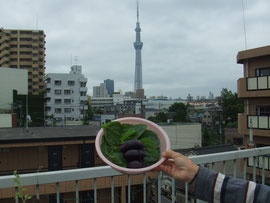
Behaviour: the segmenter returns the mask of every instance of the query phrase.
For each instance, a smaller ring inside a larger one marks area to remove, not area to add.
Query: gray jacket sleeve
[[[204,167],[200,167],[197,176],[195,180],[195,184],[194,193],[196,198],[209,202],[238,203],[248,202],[249,203],[265,203],[270,202],[270,187],[263,185],[257,184],[253,182],[235,178],[221,174],[222,173],[217,173]]]

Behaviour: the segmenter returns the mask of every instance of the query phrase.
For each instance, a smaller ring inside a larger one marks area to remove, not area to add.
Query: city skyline
[[[241,1],[222,1],[216,2],[208,0],[202,2],[198,0],[188,1],[140,1],[140,15],[143,19],[143,40],[145,44],[143,51],[143,59],[144,73],[143,77],[145,93],[148,97],[162,95],[174,98],[180,97],[184,98],[189,94],[194,95],[207,95],[210,90],[214,95],[219,95],[223,87],[236,92],[237,79],[243,76],[241,65],[235,63],[238,51],[245,50],[245,41],[242,6]],[[134,48],[132,44],[134,40],[134,16],[136,16],[136,1],[127,1],[121,0],[117,3],[102,0],[93,2],[85,1],[78,3],[70,1],[44,2],[31,0],[27,1],[16,1],[6,2],[4,7],[0,7],[0,25],[5,29],[36,29],[43,30],[46,34],[46,73],[57,73],[66,72],[71,65],[71,56],[78,56],[78,61],[72,63],[82,65],[85,71],[85,75],[88,79],[89,95],[92,95],[92,87],[107,78],[115,80],[115,90],[121,89],[125,92],[133,90],[134,66]],[[269,37],[270,31],[268,24],[270,17],[268,13],[270,2],[265,0],[254,1],[244,0],[244,6],[246,25],[247,49],[269,45],[270,41]]]

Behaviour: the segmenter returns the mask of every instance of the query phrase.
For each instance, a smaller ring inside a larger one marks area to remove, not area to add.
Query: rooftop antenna
[[[139,4],[138,0],[136,1],[137,7],[137,22],[139,22]]]
[[[244,4],[244,0],[242,0],[242,6],[243,20],[244,30],[245,44],[245,48],[247,51],[247,41],[246,30],[245,19]]]
[[[38,23],[39,19],[38,21],[38,15],[36,15],[36,30],[38,30]]]
[[[70,64],[71,67],[73,64],[73,57],[71,53]]]
[[[77,67],[78,57],[77,56],[74,57],[75,64]]]

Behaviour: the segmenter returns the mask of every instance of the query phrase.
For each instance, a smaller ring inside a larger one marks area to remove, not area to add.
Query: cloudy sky
[[[237,52],[245,49],[245,41],[242,5],[242,0],[140,0],[140,21],[142,30],[141,37],[144,44],[142,51],[143,77],[143,86],[147,96],[157,96],[161,95],[176,98],[180,97],[185,98],[189,93],[194,96],[208,96],[210,90],[215,96],[219,95],[222,88],[227,88],[235,92],[237,91],[237,79],[243,76],[242,66],[236,63]],[[0,15],[0,27],[7,29],[41,29],[45,31],[46,37],[46,73],[68,73],[71,64],[75,64],[74,56],[78,57],[78,64],[83,66],[83,72],[88,79],[89,95],[92,95],[92,87],[100,84],[105,79],[113,79],[115,83],[115,90],[132,91],[134,86],[135,60],[135,51],[133,45],[135,39],[136,11],[136,0],[81,0],[77,1],[65,0],[15,0],[7,1],[1,0]],[[247,49],[263,46],[270,45],[270,0],[243,0],[246,26]]]

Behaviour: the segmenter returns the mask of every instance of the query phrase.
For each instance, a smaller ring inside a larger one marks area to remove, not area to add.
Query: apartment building
[[[95,137],[100,128],[96,126],[86,125],[82,126],[75,126],[37,127],[29,128],[29,132],[22,128],[0,129],[0,176],[13,174],[13,170],[17,170],[19,174],[32,173],[37,173],[50,171],[52,173],[58,170],[65,170],[92,167],[105,166],[104,162],[99,157],[95,149]],[[26,186],[25,194],[33,196],[29,202],[35,202],[34,199],[39,199],[41,203],[48,203],[57,202],[56,198],[57,184],[41,184],[39,187],[39,197],[36,196],[37,189],[36,186]],[[126,202],[128,182],[128,175],[124,175],[114,176],[114,203]],[[79,202],[85,203],[88,202],[94,202],[94,184],[93,179],[82,179],[78,180]],[[113,202],[111,198],[111,177],[96,178],[96,184],[98,199],[99,203]],[[72,203],[76,202],[76,190],[75,181],[67,181],[59,183],[60,195],[60,203]],[[143,202],[143,189],[144,175],[141,174],[130,177],[131,185],[131,191],[133,195],[133,202]],[[15,202],[15,187],[11,188],[0,189],[0,202],[11,203]],[[157,173],[148,172],[146,177],[148,189],[153,182],[153,178],[157,178]]]
[[[94,86],[93,89],[93,98],[101,98],[106,97],[108,96],[108,92],[106,88],[106,84],[104,83],[100,83],[100,85],[98,86]]]
[[[46,100],[46,119],[48,124],[65,125],[67,121],[79,121],[83,119],[83,116],[88,107],[87,104],[88,100],[86,83],[87,85],[87,79],[82,73],[82,67],[78,65],[71,66],[70,72],[65,74],[59,73],[48,73],[46,76],[46,92],[45,96]]]
[[[249,142],[251,145],[253,141],[256,147],[266,146],[270,145],[270,46],[264,46],[266,47],[261,47],[244,51],[240,51],[237,56],[237,63],[243,64],[243,78],[238,79],[238,97],[244,99],[244,112],[238,116],[238,132],[244,136],[244,143],[246,146]]]
[[[28,88],[29,94],[39,94],[44,91],[45,63],[45,38],[46,36],[42,30],[25,30],[5,29],[1,28],[0,31],[0,67],[6,68],[10,68],[25,69],[28,71]]]

